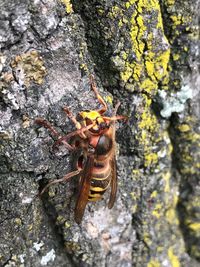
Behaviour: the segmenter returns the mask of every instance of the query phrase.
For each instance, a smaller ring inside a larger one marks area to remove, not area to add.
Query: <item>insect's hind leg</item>
[[[91,87],[95,94],[100,104],[104,105],[103,106],[100,110],[97,111],[101,114],[102,114],[106,112],[107,110],[107,105],[106,103],[101,96],[98,91],[94,80],[94,76],[92,75],[90,75],[90,83]]]
[[[104,116],[103,118],[107,121],[112,122],[114,122],[118,120],[126,120],[127,122],[128,118],[128,117],[121,115],[115,115],[117,116],[107,117]]]
[[[51,185],[56,184],[62,182],[67,182],[70,178],[79,174],[81,170],[75,170],[77,171],[73,171],[67,174],[62,178],[54,180],[48,183],[42,190],[39,194],[40,197]]]

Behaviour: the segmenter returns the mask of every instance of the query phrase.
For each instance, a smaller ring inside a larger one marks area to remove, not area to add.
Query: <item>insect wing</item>
[[[111,180],[111,189],[110,198],[108,203],[108,207],[110,210],[113,206],[116,199],[117,187],[117,175],[116,164],[116,160],[114,156],[111,162],[112,173]]]
[[[78,198],[75,209],[75,221],[79,224],[81,223],[88,200],[88,197],[90,189],[91,179],[91,174],[94,163],[94,156],[88,156],[83,171],[81,175],[81,184],[80,186]]]

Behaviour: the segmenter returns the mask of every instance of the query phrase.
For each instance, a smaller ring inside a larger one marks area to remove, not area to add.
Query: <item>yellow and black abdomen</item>
[[[88,198],[89,201],[95,201],[100,200],[102,196],[110,185],[111,173],[110,162],[107,160],[103,161],[105,162],[101,162],[101,168],[100,165],[98,162],[95,162],[95,163],[92,173],[91,181],[90,190]]]
[[[110,185],[111,177],[111,171],[112,171],[110,163],[110,155],[112,152],[112,140],[109,136],[105,135],[101,135],[99,139],[98,143],[95,149],[95,159],[93,168],[91,174],[91,181],[90,190],[88,198],[89,201],[95,201],[100,200],[102,196]]]

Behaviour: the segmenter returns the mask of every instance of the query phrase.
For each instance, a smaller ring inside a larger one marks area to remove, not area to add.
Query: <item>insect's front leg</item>
[[[64,107],[63,109],[66,114],[68,117],[74,124],[77,129],[81,129],[81,124],[77,121],[75,116],[73,114],[69,109],[68,107]]]
[[[126,120],[127,122],[128,118],[127,116],[119,115],[115,115],[117,116],[109,117],[104,117],[106,116],[102,117],[107,121],[112,122],[119,120]]]
[[[95,124],[95,122],[93,122],[93,123],[87,126],[81,128],[66,135],[58,139],[55,143],[53,147],[55,147],[64,141],[65,141],[71,138],[72,137],[77,135],[84,139],[86,139],[87,138],[84,133],[85,132],[92,128]],[[76,149],[76,148],[77,147],[73,148]]]
[[[50,130],[50,131],[52,134],[53,135],[58,138],[59,138],[60,135],[54,127],[46,120],[42,118],[38,118],[35,120],[35,124],[36,122],[37,124],[46,128],[49,130]]]
[[[46,120],[41,118],[37,118],[35,121],[35,123],[37,123],[39,125],[44,127],[49,130],[52,134],[54,136],[58,139],[62,138],[62,137],[52,125]],[[62,142],[67,148],[68,149],[71,151],[75,150],[74,149],[74,147],[72,147],[68,142],[67,144],[66,140],[63,140]]]
[[[79,174],[81,170],[82,169],[77,169],[79,170],[73,171],[67,174],[62,178],[54,180],[48,183],[42,190],[39,194],[40,197],[51,185],[56,184],[62,182],[67,182],[70,178]]]
[[[118,101],[114,108],[112,115],[112,117],[117,115],[117,111],[120,105],[121,104],[119,100]]]
[[[96,86],[94,79],[94,76],[92,75],[90,75],[90,83],[91,87],[95,94],[100,104],[104,105],[103,106],[100,110],[97,111],[101,114],[102,114],[106,112],[107,110],[107,105],[100,94],[99,93]]]
[[[64,107],[63,109],[66,114],[68,117],[74,124],[77,130],[80,130],[82,127],[80,123],[81,122],[78,122],[73,114],[69,109],[68,107]],[[83,139],[86,139],[86,136],[82,130],[82,134],[81,132],[80,135]]]

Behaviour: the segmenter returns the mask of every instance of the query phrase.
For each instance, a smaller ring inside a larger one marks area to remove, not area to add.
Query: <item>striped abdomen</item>
[[[105,135],[101,135],[99,139],[98,143],[95,149],[95,154],[96,154],[93,168],[91,174],[91,181],[90,190],[88,198],[89,201],[95,201],[100,200],[102,196],[107,189],[109,187],[112,175],[112,169],[110,164],[113,145],[112,139],[109,136]]]
[[[105,161],[97,162],[97,160],[94,164],[94,166],[92,172],[91,183],[90,190],[88,198],[89,201],[95,201],[100,200],[105,191],[106,191],[110,184],[111,177],[111,173],[110,160],[106,159]]]

